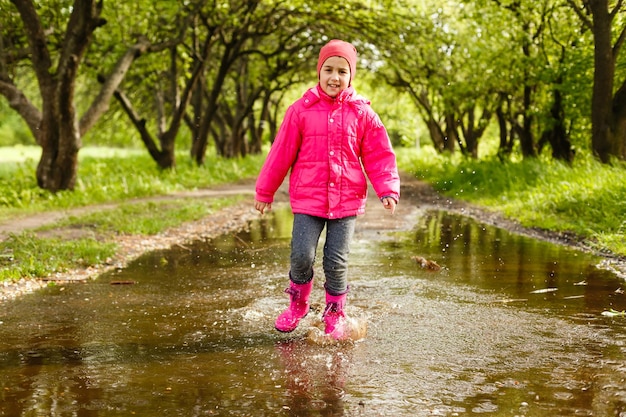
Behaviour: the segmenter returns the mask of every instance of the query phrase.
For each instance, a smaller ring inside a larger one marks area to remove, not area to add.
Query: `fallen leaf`
[[[532,294],[548,293],[558,291],[558,288],[545,288],[543,289],[536,290],[529,292]]]

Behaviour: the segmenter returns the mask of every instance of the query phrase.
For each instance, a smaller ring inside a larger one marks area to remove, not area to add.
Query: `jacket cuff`
[[[399,200],[397,195],[384,195],[380,197],[380,201],[381,201],[386,198],[390,198],[394,200],[397,205],[399,201]]]
[[[269,194],[262,193],[256,192],[255,196],[255,200],[258,201],[266,203],[272,203],[273,201],[273,196]]]

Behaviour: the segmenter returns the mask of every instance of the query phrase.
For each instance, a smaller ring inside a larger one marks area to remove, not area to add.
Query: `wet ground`
[[[318,323],[323,299],[322,279],[316,281],[313,297],[314,310],[291,336],[273,331],[273,319],[284,308],[291,216],[284,208],[252,224],[249,231],[145,255],[126,268],[82,284],[51,287],[0,305],[0,416],[381,416],[626,416],[626,317],[617,313],[626,309],[623,280],[595,266],[599,260],[593,255],[518,235],[451,214],[423,211],[405,204],[393,218],[371,203],[368,213],[359,222],[351,256],[349,314],[368,321],[368,337],[357,343],[323,347],[306,341],[306,329]],[[437,263],[442,269],[422,268],[422,259]]]

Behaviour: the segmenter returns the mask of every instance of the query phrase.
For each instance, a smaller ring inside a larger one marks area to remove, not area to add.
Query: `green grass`
[[[241,201],[243,197],[236,197],[218,198],[205,201],[194,199],[178,199],[167,201],[125,204],[115,208],[98,211],[80,216],[72,216],[55,224],[43,227],[37,230],[52,230],[62,228],[85,229],[101,238],[81,238],[69,240],[57,238],[41,238],[30,232],[13,235],[0,244],[0,281],[24,278],[39,278],[71,269],[98,265],[116,252],[115,236],[120,234],[141,235],[153,235],[186,222],[200,219],[220,209]],[[106,241],[102,241],[101,236],[110,237]]]
[[[169,228],[178,226],[186,222],[198,220],[215,212],[220,209],[231,205],[242,200],[242,197],[231,197],[229,198],[218,198],[207,201],[199,201],[195,199],[178,199],[167,201],[133,203],[135,204],[125,204],[110,210],[105,210],[80,216],[71,216],[67,219],[56,223],[52,228],[64,227],[77,228],[86,227],[99,233],[153,235]]]
[[[582,237],[598,250],[607,250],[619,255],[626,255],[626,167],[618,162],[611,166],[599,163],[589,156],[579,155],[571,166],[545,157],[504,163],[495,158],[480,161],[464,158],[459,155],[451,157],[441,156],[426,148],[421,151],[399,150],[398,159],[401,168],[432,184],[437,190],[449,196],[465,200],[500,212],[525,226],[563,232],[570,232]]]
[[[72,240],[66,240],[55,238],[39,238],[30,233],[24,233],[17,235],[11,235],[7,240],[0,242],[0,281],[9,280],[18,280],[22,278],[38,278],[45,277],[52,273],[65,271],[72,268],[85,267],[100,264],[115,253],[115,244],[111,242],[104,242],[91,238],[84,238]]]
[[[35,159],[25,158],[22,162],[8,161],[0,162],[0,221],[22,214],[51,210],[63,209],[110,202],[117,202],[136,198],[167,194],[177,191],[204,188],[235,181],[256,176],[265,156],[257,155],[236,159],[225,159],[208,155],[204,166],[198,168],[184,152],[177,155],[178,164],[175,170],[160,170],[146,152],[115,150],[106,151],[101,148],[81,150],[77,184],[74,191],[64,191],[52,193],[40,189],[36,183],[35,173],[36,163]],[[8,151],[0,148],[0,155],[5,155]]]
[[[200,219],[220,209],[240,202],[243,197],[213,198],[209,199],[183,198],[138,202],[134,199],[171,194],[178,191],[195,190],[255,177],[264,159],[264,154],[237,159],[224,159],[208,156],[204,167],[198,167],[183,153],[177,156],[177,168],[169,171],[160,170],[144,151],[97,148],[86,148],[81,151],[76,190],[52,193],[39,189],[36,184],[35,169],[40,150],[35,147],[0,148],[0,221],[7,222],[22,216],[45,211],[77,208],[115,202],[116,208],[92,210],[86,215],[74,216],[41,229],[50,230],[64,228],[85,229],[98,238],[77,238],[73,239],[43,238],[31,232],[12,235],[0,244],[0,281],[45,276],[70,269],[98,265],[116,252],[115,236],[121,234],[151,235],[186,222]]]

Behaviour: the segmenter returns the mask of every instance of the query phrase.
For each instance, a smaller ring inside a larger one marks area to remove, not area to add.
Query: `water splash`
[[[312,326],[307,331],[307,340],[311,343],[323,346],[347,343],[353,343],[365,339],[367,332],[367,319],[363,316],[349,316],[344,318],[347,331],[346,332],[346,337],[341,340],[337,340],[322,331],[323,322],[319,321]]]

